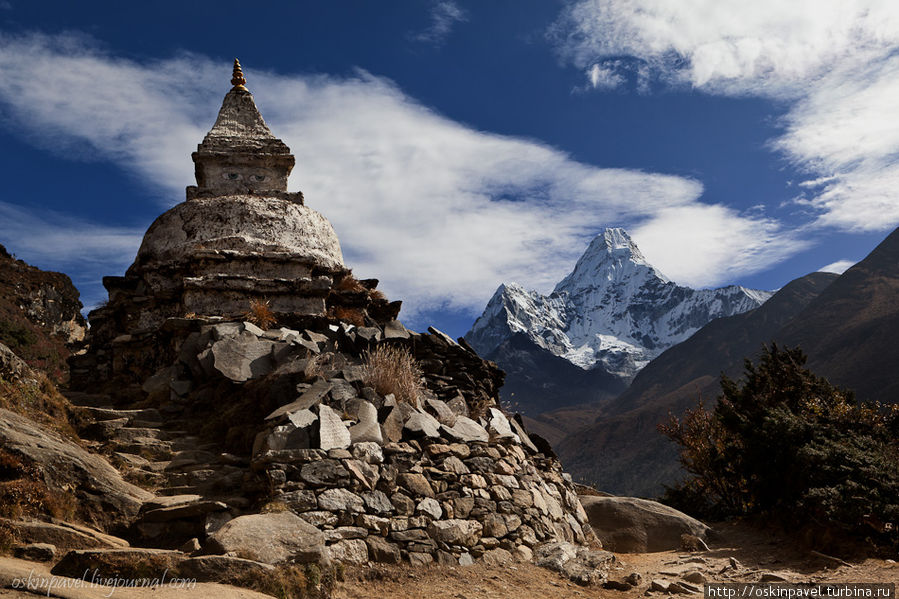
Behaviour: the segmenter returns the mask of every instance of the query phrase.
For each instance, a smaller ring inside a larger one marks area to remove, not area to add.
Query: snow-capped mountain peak
[[[637,280],[638,284],[647,279],[655,279],[662,283],[666,283],[670,280],[648,262],[628,234],[622,228],[607,228],[594,238],[569,275],[557,284],[553,293],[567,292],[572,295],[584,290],[612,284],[617,286],[626,285],[631,281]]]
[[[743,312],[761,305],[772,293],[733,286],[710,290],[695,290],[675,284],[649,264],[629,235],[622,228],[607,228],[594,238],[571,272],[547,296],[512,283],[500,286],[465,338],[480,352],[488,355],[513,334],[525,334],[534,344],[586,370],[601,367],[620,378],[629,379],[651,359],[669,347],[684,340],[713,319]]]

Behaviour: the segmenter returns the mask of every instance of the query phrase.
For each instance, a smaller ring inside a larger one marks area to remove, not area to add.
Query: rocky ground
[[[518,594],[535,599],[561,599],[589,597],[608,597],[612,599],[629,599],[648,595],[661,596],[672,593],[650,590],[654,580],[663,585],[678,581],[691,595],[689,585],[702,589],[702,579],[712,582],[736,582],[785,581],[797,583],[899,582],[899,564],[888,559],[852,558],[844,564],[815,554],[786,537],[738,524],[721,523],[715,526],[722,540],[710,543],[710,551],[693,552],[675,551],[627,554],[618,553],[609,578],[613,581],[623,581],[635,572],[640,576],[638,584],[626,590],[617,590],[594,586],[580,586],[547,569],[520,562],[502,566],[479,564],[472,566],[422,566],[398,565],[359,566],[347,570],[344,581],[337,583],[332,595],[336,599],[367,599],[373,597],[389,597],[397,599],[504,599]],[[180,597],[227,599],[265,597],[257,592],[216,584],[200,584],[190,591],[161,588],[156,590],[116,590],[113,596],[133,599]],[[0,557],[0,588],[0,598],[27,598],[36,595],[8,588],[12,578],[49,573],[45,564]],[[55,591],[49,596],[90,599],[108,596],[109,588]]]

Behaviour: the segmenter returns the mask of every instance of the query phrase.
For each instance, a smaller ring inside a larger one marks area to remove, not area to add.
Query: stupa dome
[[[157,263],[183,263],[217,252],[227,255],[265,258],[278,257],[330,270],[339,270],[344,266],[339,241],[329,221],[315,210],[288,200],[278,198],[245,195],[201,198],[179,204],[157,218],[145,234],[136,262],[142,265]]]

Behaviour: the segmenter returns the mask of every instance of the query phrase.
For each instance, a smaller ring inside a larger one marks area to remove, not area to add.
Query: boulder
[[[212,534],[208,542],[209,549],[216,553],[226,554],[233,552],[246,558],[269,564],[275,564],[291,561],[304,563],[325,561],[324,535],[319,529],[289,511],[241,516],[230,521]]]
[[[696,519],[663,504],[645,499],[624,497],[579,496],[580,501],[584,508],[591,526],[605,548],[615,552],[632,553],[665,551],[681,549],[681,535],[688,534],[703,538],[710,532],[709,527]]]
[[[429,516],[432,520],[439,520],[443,514],[443,510],[438,501],[430,497],[426,497],[419,502],[416,507],[415,513]]]
[[[294,401],[278,408],[268,415],[264,420],[273,420],[289,413],[298,411],[308,409],[320,403],[322,399],[331,389],[332,384],[322,379],[320,379],[307,389]]]
[[[143,502],[152,497],[151,493],[124,481],[118,471],[99,455],[89,453],[82,448],[31,420],[4,409],[0,409],[0,445],[8,452],[21,457],[24,461],[35,465],[40,471],[47,486],[56,489],[70,489],[78,503],[78,515],[83,522],[95,523],[104,528],[120,520],[125,520],[136,515]]]

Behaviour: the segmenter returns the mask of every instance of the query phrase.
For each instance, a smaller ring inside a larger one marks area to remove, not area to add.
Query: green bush
[[[722,393],[711,413],[701,406],[659,428],[680,446],[682,466],[693,476],[677,486],[667,489],[662,501],[707,517],[762,514],[792,525],[853,534],[892,544],[899,542],[899,407],[856,402],[851,392],[837,388],[803,367],[807,359],[799,349],[780,349],[775,345],[765,350],[757,366],[746,360],[744,379],[738,382],[722,376]]]

